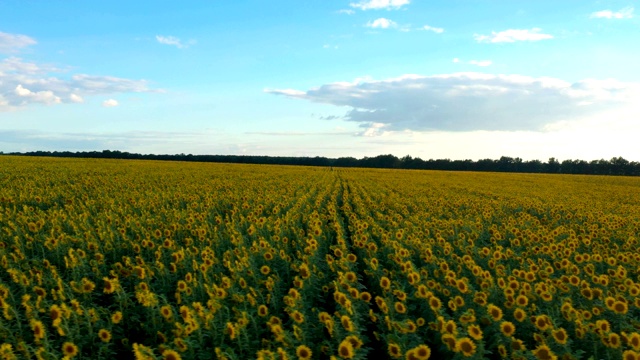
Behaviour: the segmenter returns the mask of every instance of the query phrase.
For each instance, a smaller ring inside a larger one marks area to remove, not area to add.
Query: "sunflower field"
[[[351,169],[145,161],[36,158],[1,156],[0,161],[0,359],[368,359],[640,359],[640,179],[627,177]]]

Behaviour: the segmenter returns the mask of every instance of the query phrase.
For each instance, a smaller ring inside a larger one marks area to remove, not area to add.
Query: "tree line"
[[[520,158],[503,156],[499,159],[481,159],[476,161],[470,160],[432,159],[426,160],[408,155],[400,158],[390,154],[373,157],[366,157],[359,159],[352,157],[329,158],[325,157],[278,157],[272,156],[238,155],[146,154],[141,154],[118,151],[105,150],[101,151],[85,151],[81,152],[55,151],[12,152],[7,154],[26,156],[86,158],[128,159],[183,161],[253,164],[294,165],[336,167],[351,167],[430,170],[504,172],[529,173],[587,174],[600,175],[615,175],[636,176],[640,175],[640,163],[635,161],[629,161],[621,157],[615,157],[609,160],[602,159],[589,161],[581,160],[565,160],[561,162],[553,157],[544,162],[537,160],[524,161]]]

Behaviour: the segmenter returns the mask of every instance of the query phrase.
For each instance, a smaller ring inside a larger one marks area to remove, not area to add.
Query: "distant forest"
[[[515,172],[520,173],[547,173],[640,176],[640,162],[631,162],[621,157],[615,157],[609,160],[565,160],[561,162],[552,157],[546,163],[539,160],[522,161],[523,159],[503,156],[499,159],[463,160],[437,159],[424,160],[407,155],[401,158],[391,155],[382,155],[358,159],[351,157],[330,158],[322,157],[284,157],[241,155],[201,155],[183,154],[167,155],[139,154],[119,151],[103,150],[104,151],[76,152],[40,151],[20,153],[13,152],[6,155],[84,158],[128,159],[182,161],[253,164],[294,165],[335,167],[352,167],[377,168],[463,171]]]

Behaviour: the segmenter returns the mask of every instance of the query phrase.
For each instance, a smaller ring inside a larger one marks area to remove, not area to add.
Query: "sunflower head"
[[[308,346],[304,345],[299,345],[296,349],[296,354],[300,360],[306,360],[311,359],[312,355],[312,351]]]
[[[476,350],[476,346],[474,342],[469,338],[468,337],[464,337],[459,339],[456,341],[456,350],[462,353],[465,357],[469,357],[473,355],[474,354]]]
[[[65,342],[62,347],[62,351],[64,355],[70,358],[75,357],[78,353],[78,347],[72,342]]]
[[[112,336],[110,332],[108,330],[104,329],[100,329],[98,332],[98,336],[102,342],[108,342],[111,340]]]
[[[500,325],[500,330],[503,335],[507,337],[511,337],[515,332],[516,330],[515,325],[511,322],[507,321],[503,321]]]

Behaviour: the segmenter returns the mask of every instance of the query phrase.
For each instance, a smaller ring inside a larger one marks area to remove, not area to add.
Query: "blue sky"
[[[475,159],[511,156],[526,159],[609,159],[614,156],[640,161],[640,104],[640,23],[637,1],[377,0],[227,1],[65,1],[0,1],[0,151],[65,150],[116,150],[146,153],[232,154],[294,156],[362,157],[383,154],[429,158]]]

